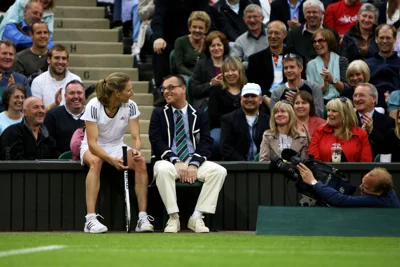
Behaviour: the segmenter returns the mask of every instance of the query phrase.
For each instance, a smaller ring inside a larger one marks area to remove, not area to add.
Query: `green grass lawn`
[[[353,266],[400,266],[400,238],[375,238],[309,237],[273,236],[238,235],[220,233],[216,234],[194,234],[190,233],[170,234],[157,233],[153,234],[141,234],[109,233],[101,235],[94,235],[79,233],[9,233],[0,235],[0,267],[27,266],[33,267],[78,266],[90,267],[105,266],[117,267],[124,266],[230,266]],[[63,249],[7,256],[1,254],[6,251],[50,245],[64,245]]]

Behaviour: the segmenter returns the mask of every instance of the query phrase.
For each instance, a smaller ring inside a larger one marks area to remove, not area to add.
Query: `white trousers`
[[[197,179],[203,183],[203,184],[195,209],[196,210],[206,213],[214,214],[215,213],[219,192],[223,185],[227,172],[225,168],[213,162],[206,161],[198,168]],[[174,213],[178,213],[179,209],[177,205],[177,201],[175,181],[177,179],[177,172],[173,164],[165,160],[160,160],[155,163],[154,168],[154,177],[156,180],[156,184],[168,214]]]

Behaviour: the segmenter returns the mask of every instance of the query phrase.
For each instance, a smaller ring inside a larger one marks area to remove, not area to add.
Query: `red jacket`
[[[314,155],[315,159],[320,160],[326,162],[331,162],[331,145],[334,143],[340,143],[342,147],[342,150],[346,157],[349,162],[372,162],[372,153],[371,148],[366,131],[358,127],[353,127],[353,134],[350,140],[340,139],[333,135],[333,128],[327,125],[322,125],[317,128],[313,136],[308,150],[309,154]]]

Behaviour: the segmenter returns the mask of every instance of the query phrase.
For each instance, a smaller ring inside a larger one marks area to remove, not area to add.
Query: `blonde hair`
[[[288,123],[289,129],[288,135],[292,137],[293,137],[299,134],[296,128],[297,121],[295,113],[293,108],[291,104],[280,101],[278,101],[274,106],[270,118],[270,129],[266,131],[275,135],[279,134],[277,125],[275,119],[275,114],[279,111],[277,110],[281,109],[289,113],[289,121]]]
[[[396,113],[396,121],[395,130],[394,128],[396,136],[400,139],[400,123],[399,125],[398,120],[400,113],[400,109],[398,109]]]
[[[206,12],[202,11],[193,11],[190,15],[188,19],[188,27],[190,28],[193,21],[197,20],[201,21],[205,23],[205,32],[208,32],[209,28],[210,30],[211,20],[209,16]]]
[[[103,106],[108,106],[110,102],[110,98],[114,91],[122,92],[125,88],[130,80],[130,78],[127,74],[119,72],[118,72],[110,74],[106,79],[99,80],[97,84],[96,85],[96,94],[99,101]]]
[[[327,109],[328,109],[339,112],[340,115],[342,119],[342,128],[339,134],[340,136],[338,137],[348,140],[352,137],[352,133],[353,127],[357,126],[358,119],[356,116],[352,102],[348,98],[344,97],[339,97],[341,98],[337,98],[330,100],[327,104]],[[326,122],[329,123],[329,117]]]
[[[241,61],[238,57],[233,56],[229,56],[224,59],[221,67],[222,79],[221,84],[222,82],[222,86],[223,90],[228,88],[228,84],[225,78],[224,73],[228,71],[229,70],[237,70],[239,73],[238,87],[241,88],[247,83],[247,80],[244,68]]]
[[[346,79],[349,84],[351,84],[350,81],[350,75],[354,73],[362,73],[364,76],[364,83],[368,83],[370,79],[370,70],[367,64],[362,60],[353,60],[349,65],[346,72]]]

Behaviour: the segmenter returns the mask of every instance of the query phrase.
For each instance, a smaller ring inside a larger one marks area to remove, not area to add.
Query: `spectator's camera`
[[[291,149],[284,149],[282,152],[282,158],[276,157],[272,158],[271,167],[276,169],[290,180],[295,182],[297,190],[303,197],[300,201],[301,206],[327,206],[315,193],[313,187],[303,182],[303,181],[297,167],[299,163],[305,164],[312,172],[316,180],[337,190],[343,194],[350,195],[354,194],[356,187],[351,184],[344,174],[329,164],[316,160],[311,155],[308,160],[304,159],[295,151]]]

